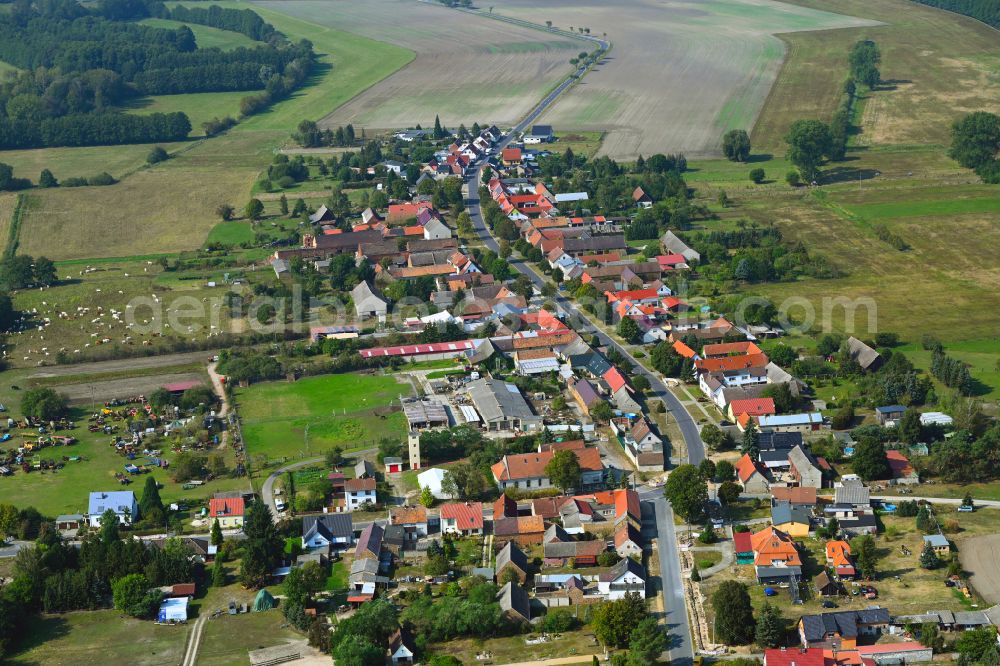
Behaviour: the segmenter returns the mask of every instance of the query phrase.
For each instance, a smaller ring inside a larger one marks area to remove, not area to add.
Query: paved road
[[[655,509],[660,573],[665,613],[665,623],[672,636],[672,641],[668,650],[670,663],[676,666],[689,666],[693,661],[694,654],[688,615],[684,599],[684,589],[681,577],[679,556],[672,509],[659,490],[652,490],[641,494],[642,499],[652,501]]]

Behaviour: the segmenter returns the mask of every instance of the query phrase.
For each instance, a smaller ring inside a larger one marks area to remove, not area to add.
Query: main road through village
[[[690,666],[694,656],[681,575],[672,508],[659,491],[645,491],[640,494],[643,500],[652,501],[655,508],[665,619],[672,636],[669,651],[670,661],[679,666]],[[635,361],[636,371],[646,377],[655,396],[661,399],[678,425],[686,445],[688,462],[698,465],[705,457],[704,446],[696,423],[683,405],[669,390],[661,378]],[[499,253],[499,245],[486,226],[481,213],[479,189],[483,171],[487,164],[484,158],[465,180],[466,206],[478,238],[492,251]],[[615,349],[626,357],[632,357],[628,350],[596,327],[587,315],[566,298],[556,295],[555,300],[560,313],[573,321],[586,323],[581,330],[594,334],[602,345]],[[581,68],[549,94],[501,140],[496,149],[501,150],[540,116],[558,97],[561,93],[586,72]],[[513,268],[530,279],[540,291],[546,281],[524,261],[509,259]],[[608,44],[601,42],[602,48],[606,49]]]

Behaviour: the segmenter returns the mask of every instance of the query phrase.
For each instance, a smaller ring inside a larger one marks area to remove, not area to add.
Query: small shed
[[[252,612],[257,612],[269,610],[275,608],[277,604],[273,596],[265,589],[261,589],[256,596],[252,608]]]
[[[884,406],[876,407],[875,411],[877,420],[880,425],[884,426],[889,422],[894,422],[902,418],[906,411],[906,407],[899,405],[890,405]]]
[[[832,579],[826,571],[823,571],[814,578],[814,583],[817,594],[821,596],[832,596],[842,594],[842,588],[840,583]]]
[[[752,546],[751,536],[751,532],[736,532],[733,537],[737,564],[754,564],[754,554]]]
[[[386,473],[392,474],[393,473],[399,473],[403,471],[403,463],[402,458],[396,457],[387,457],[382,460],[385,467]]]
[[[189,597],[166,598],[160,606],[156,622],[163,623],[186,622],[188,618],[187,612],[188,608]]]
[[[932,534],[923,536],[924,544],[930,544],[936,554],[941,555],[950,555],[950,544],[947,537],[941,534]]]

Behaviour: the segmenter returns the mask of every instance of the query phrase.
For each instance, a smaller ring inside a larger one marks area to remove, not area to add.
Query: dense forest
[[[180,140],[186,137],[191,127],[185,114],[128,115],[116,111],[122,103],[135,96],[226,91],[260,91],[242,100],[241,111],[247,116],[282,98],[305,81],[315,61],[310,42],[292,44],[253,11],[219,8],[167,8],[160,3],[137,0],[104,0],[89,10],[74,0],[49,0],[39,3],[17,0],[7,14],[0,15],[0,59],[24,70],[0,84],[0,149],[45,146],[73,146]],[[151,15],[236,31],[261,41],[259,46],[228,51],[198,48],[192,31],[185,25],[172,30],[143,25],[136,22]]]
[[[981,21],[993,27],[1000,28],[1000,4],[993,0],[916,0],[920,3],[961,14]]]

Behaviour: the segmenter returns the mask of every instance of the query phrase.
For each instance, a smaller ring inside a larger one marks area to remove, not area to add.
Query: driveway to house
[[[286,472],[318,463],[324,461],[324,457],[314,457],[295,462],[284,466],[278,469],[269,475],[262,486],[261,493],[262,497],[271,510],[273,519],[276,524],[279,520],[273,492],[274,483],[280,476]],[[359,458],[377,452],[376,447],[362,450],[345,453],[343,458]]]

